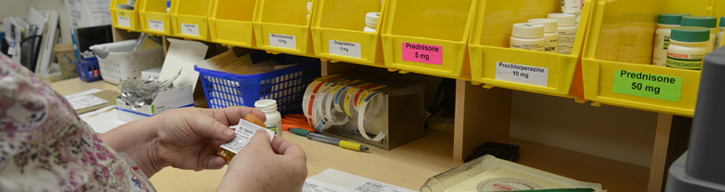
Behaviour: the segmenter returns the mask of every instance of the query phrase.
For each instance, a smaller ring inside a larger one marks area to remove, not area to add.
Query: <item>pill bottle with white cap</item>
[[[544,31],[545,45],[544,52],[558,53],[558,41],[559,37],[558,28],[558,21],[554,19],[536,18],[538,19],[531,19],[527,21],[530,23],[539,23],[544,25]]]
[[[374,33],[376,32],[377,27],[380,15],[380,12],[368,12],[366,15],[366,20],[365,18],[366,24],[366,26],[363,31],[365,32]]]
[[[705,56],[709,51],[708,45],[710,36],[710,29],[703,27],[697,27],[690,26],[686,27],[681,27],[673,28],[671,34],[671,43],[668,49],[668,53],[666,61],[666,67],[695,70],[700,70],[702,67],[703,60]]]
[[[667,14],[659,14],[657,24],[658,27],[655,33],[655,37],[654,44],[652,64],[658,66],[665,66],[666,62],[667,54],[667,50],[670,44],[670,36],[672,28],[680,27],[681,20],[683,16],[688,16],[691,14],[669,13]]]
[[[562,13],[550,13],[546,16],[550,19],[554,19],[558,21],[558,31],[559,35],[558,46],[558,53],[563,54],[570,54],[572,53],[575,40],[576,36],[577,29],[575,21],[576,17],[574,14]]]
[[[524,49],[528,50],[539,51],[543,51],[546,45],[544,35],[544,25],[537,23],[517,23],[513,24],[512,33],[510,40],[510,48]]]
[[[255,102],[255,108],[259,109],[264,113],[266,117],[266,121],[264,123],[269,130],[275,131],[276,135],[282,136],[281,115],[277,108],[277,104],[276,100],[270,99],[263,99]]]

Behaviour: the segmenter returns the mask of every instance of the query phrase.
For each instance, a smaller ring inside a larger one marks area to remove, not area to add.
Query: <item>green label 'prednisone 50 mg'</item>
[[[681,77],[668,76],[662,75],[631,71],[621,70],[616,70],[614,75],[613,92],[617,93],[637,96],[658,99],[670,101],[679,102],[681,96],[683,80]]]

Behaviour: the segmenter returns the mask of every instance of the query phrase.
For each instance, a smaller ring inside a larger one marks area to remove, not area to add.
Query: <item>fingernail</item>
[[[230,129],[225,129],[223,133],[224,135],[228,137],[229,136],[231,136],[234,132],[234,130]]]

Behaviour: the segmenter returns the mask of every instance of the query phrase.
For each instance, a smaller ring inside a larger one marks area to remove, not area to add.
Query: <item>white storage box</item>
[[[118,84],[123,80],[136,77],[141,77],[141,72],[147,69],[161,67],[164,61],[163,48],[155,48],[132,52],[133,47],[135,44],[136,40],[128,40],[119,42],[96,45],[89,48],[96,54],[103,79],[109,83]]]

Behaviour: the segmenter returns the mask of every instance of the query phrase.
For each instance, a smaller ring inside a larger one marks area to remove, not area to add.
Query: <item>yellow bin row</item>
[[[685,116],[693,116],[696,102],[700,79],[700,71],[686,70],[650,65],[652,58],[652,45],[656,28],[657,15],[664,13],[685,13],[693,15],[714,16],[719,17],[725,14],[725,1],[695,0],[688,1],[670,0],[641,0],[639,1],[598,1],[595,5],[582,62],[584,90],[585,98],[598,104],[606,104]]]

